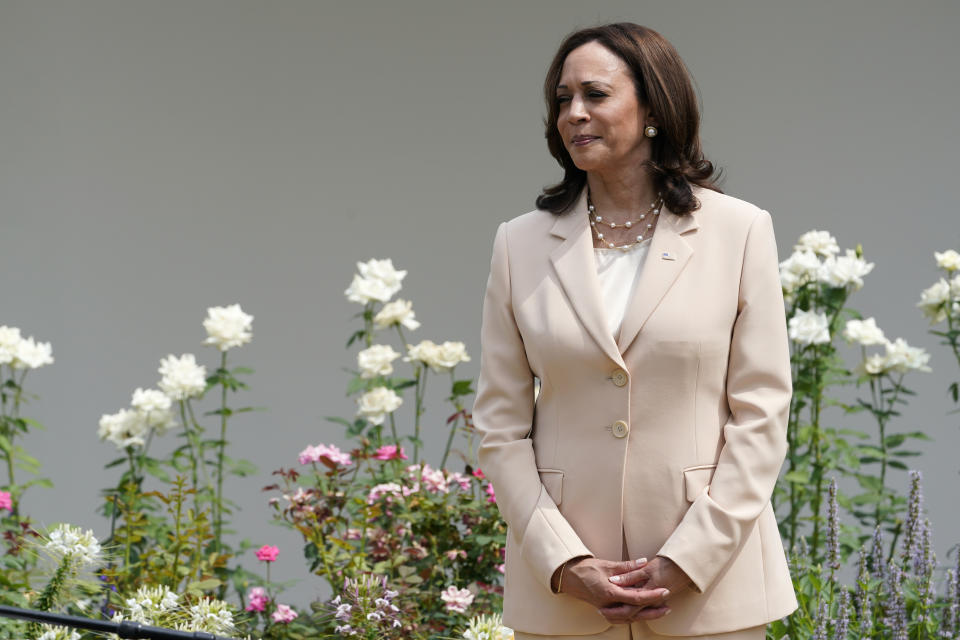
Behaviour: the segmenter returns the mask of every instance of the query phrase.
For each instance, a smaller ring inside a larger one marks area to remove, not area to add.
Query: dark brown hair
[[[576,48],[591,41],[598,42],[623,60],[631,72],[639,103],[648,106],[657,120],[658,135],[652,138],[651,158],[637,168],[651,173],[656,188],[662,192],[666,206],[675,214],[686,214],[698,208],[699,203],[692,193],[691,183],[720,192],[713,177],[715,170],[713,164],[703,156],[699,135],[700,115],[689,72],[673,46],[656,31],[637,24],[622,22],[581,29],[568,35],[562,43],[548,69],[543,89],[547,110],[545,133],[550,153],[564,169],[565,175],[560,183],[545,188],[536,200],[537,208],[560,214],[570,209],[586,182],[586,172],[576,166],[566,149],[557,127],[559,105],[556,98],[556,92],[565,58]]]

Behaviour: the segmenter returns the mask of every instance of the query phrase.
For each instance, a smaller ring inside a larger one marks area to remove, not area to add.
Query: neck
[[[622,221],[635,218],[638,212],[646,212],[657,199],[657,192],[649,175],[634,169],[629,172],[616,176],[605,175],[588,171],[587,178],[591,199],[596,208],[607,220]]]

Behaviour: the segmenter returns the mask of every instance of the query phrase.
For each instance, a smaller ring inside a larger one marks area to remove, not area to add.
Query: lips
[[[573,138],[571,142],[577,143],[599,138],[598,136],[582,135],[578,135]]]

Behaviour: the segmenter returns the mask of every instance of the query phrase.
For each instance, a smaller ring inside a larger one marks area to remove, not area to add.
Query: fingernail
[[[610,576],[610,581],[618,583],[621,581],[621,577],[618,575],[613,575],[615,576]]]
[[[667,609],[663,616],[665,616],[670,614],[672,610],[671,609]]]
[[[668,589],[664,589],[661,595],[662,597],[666,597],[670,595],[670,591]]]
[[[636,560],[636,565],[639,566],[646,563],[647,562],[647,558],[644,557]]]

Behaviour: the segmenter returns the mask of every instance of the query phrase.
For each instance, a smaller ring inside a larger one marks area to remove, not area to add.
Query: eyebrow
[[[607,83],[601,81],[595,80],[587,80],[580,83],[583,86],[588,86],[592,84],[603,85],[608,87],[612,86]],[[564,84],[559,84],[556,89],[564,89],[569,88]]]

